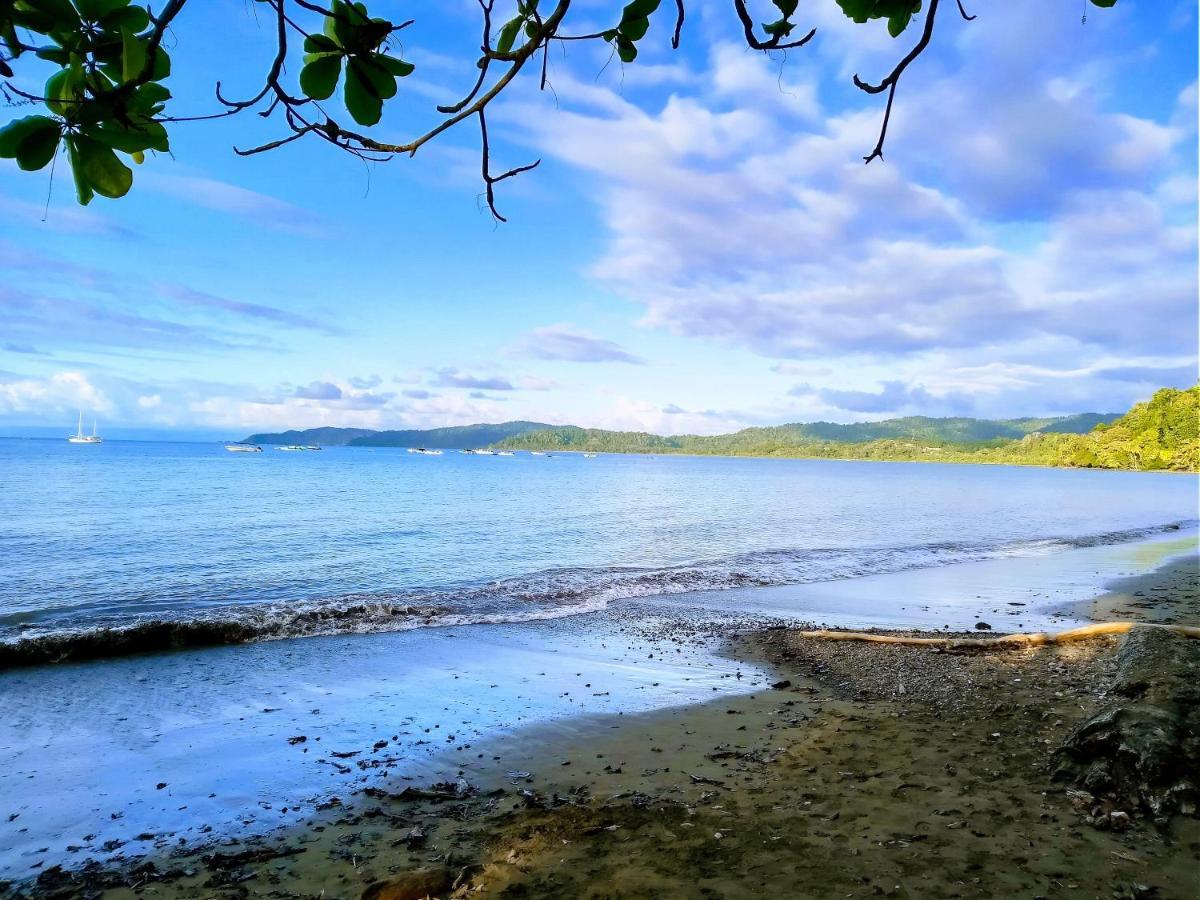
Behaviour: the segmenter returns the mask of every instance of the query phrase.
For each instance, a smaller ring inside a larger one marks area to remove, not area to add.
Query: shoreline
[[[891,646],[804,642],[790,629],[746,626],[730,637],[729,659],[773,673],[752,693],[635,714],[595,714],[557,720],[480,740],[467,762],[428,769],[428,781],[401,781],[336,800],[298,824],[260,839],[172,854],[166,845],[125,872],[99,868],[75,885],[69,873],[52,874],[32,896],[109,887],[106,897],[134,896],[124,884],[142,883],[155,896],[201,897],[234,885],[244,895],[356,897],[481,896],[650,896],[665,891],[684,896],[732,896],[752,889],[775,895],[993,896],[1000,893],[1091,896],[1124,884],[1125,896],[1184,897],[1200,857],[1200,820],[1176,815],[1162,825],[1137,810],[1104,809],[1106,828],[1087,823],[1095,810],[1075,787],[1053,779],[1058,747],[1082,721],[1111,702],[1122,639],[1102,638],[1066,647],[962,655]],[[1197,558],[1189,555],[1122,583],[1086,605],[1095,613],[1112,607],[1105,597],[1144,595],[1141,617],[1172,616],[1200,625],[1194,574]],[[663,648],[702,638],[681,629],[659,635]]]
[[[701,459],[738,459],[872,463],[901,463],[999,467],[1069,471],[1126,472],[1191,476],[1200,475],[1200,469],[1144,469],[1121,467],[1052,465],[1033,462],[917,458],[907,459],[882,459],[878,458],[810,455],[733,453],[699,453],[666,449],[651,451],[628,451],[605,449],[572,448],[568,449],[558,448],[498,447],[493,449],[507,449],[522,453],[547,453],[562,456],[582,456],[586,452],[615,457],[653,457],[662,456]],[[225,440],[160,440],[125,438],[108,438],[105,442],[121,444],[182,444],[224,449]],[[406,451],[408,447],[399,445],[362,446],[340,445],[323,446],[321,450],[343,450],[366,451],[389,450]],[[61,442],[64,438],[7,436],[0,435],[0,440]],[[469,448],[440,448],[451,454],[457,454]],[[978,451],[963,450],[952,452],[970,453]]]

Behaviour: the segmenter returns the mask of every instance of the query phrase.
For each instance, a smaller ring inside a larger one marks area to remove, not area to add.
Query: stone
[[[450,872],[443,867],[412,870],[384,881],[379,881],[367,886],[362,895],[362,900],[423,900],[428,897],[435,897],[445,893],[451,884]]]

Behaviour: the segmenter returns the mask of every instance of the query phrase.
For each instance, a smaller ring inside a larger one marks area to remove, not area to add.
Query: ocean
[[[228,453],[220,444],[121,442],[79,446],[60,441],[8,439],[0,448],[0,665],[55,658],[117,655],[149,649],[474,623],[531,621],[594,611],[631,598],[687,592],[810,583],[1112,543],[1196,526],[1196,479],[1191,476],[926,464],[653,456],[517,456],[417,455],[397,449],[333,448],[317,452]]]

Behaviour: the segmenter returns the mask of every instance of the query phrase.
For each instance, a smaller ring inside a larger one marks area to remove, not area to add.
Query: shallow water
[[[119,442],[84,447],[57,440],[0,440],[0,645],[40,638],[45,659],[91,642],[85,655],[169,646],[496,621],[534,620],[598,609],[631,597],[742,587],[799,584],[1126,541],[1197,521],[1194,476],[924,464],[633,456],[420,456],[393,449],[338,448],[306,453],[229,454],[220,445]]]

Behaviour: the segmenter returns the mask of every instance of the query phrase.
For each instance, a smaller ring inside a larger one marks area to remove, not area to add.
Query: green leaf
[[[389,99],[395,95],[397,90],[395,78],[375,57],[356,57],[351,59],[348,65],[348,71],[353,70],[373,94],[383,100]]]
[[[352,47],[355,43],[358,30],[369,21],[365,5],[361,3],[350,4],[344,0],[333,0],[330,9],[330,14],[326,16],[324,31],[326,36],[333,39],[342,47]]]
[[[51,33],[77,31],[81,25],[78,13],[68,0],[39,0],[35,3],[30,0],[18,0],[13,6],[13,20],[15,24],[43,34],[55,36]]]
[[[876,0],[837,0],[845,15],[858,24],[866,23],[872,16],[875,10]]]
[[[140,75],[146,63],[146,48],[142,41],[130,32],[122,29],[121,33],[122,45],[122,65],[121,76],[123,81],[130,81]]]
[[[171,62],[169,54],[160,44],[155,50],[151,78],[154,81],[160,81],[168,77],[171,71]]]
[[[92,21],[98,21],[118,10],[129,5],[130,0],[73,0],[82,17]]]
[[[323,100],[332,96],[341,73],[341,55],[322,55],[304,65],[300,74],[300,86],[305,95],[315,100]]]
[[[624,63],[632,63],[636,57],[638,52],[635,44],[622,35],[618,34],[616,41],[617,52],[619,57]]]
[[[53,157],[61,136],[61,125],[57,120],[44,116],[30,116],[13,121],[0,130],[0,158],[14,158],[22,170],[31,171],[43,168]]]
[[[622,23],[634,19],[644,18],[655,12],[660,4],[661,0],[633,0],[625,6],[622,15]]]
[[[355,65],[353,60],[347,68],[344,90],[344,98],[347,109],[354,120],[360,125],[371,126],[378,123],[382,114],[382,100],[371,85],[365,80],[360,68]]]
[[[145,8],[137,6],[125,6],[103,17],[101,23],[105,30],[112,32],[127,30],[136,34],[145,30],[150,24],[149,14]]]
[[[774,5],[778,8],[785,19],[794,14],[798,6],[798,0],[773,0]]]
[[[1094,5],[1101,8],[1112,8],[1118,0],[1090,0]]]
[[[381,54],[374,58],[389,71],[394,77],[405,77],[411,74],[415,69],[415,65],[397,58]]]
[[[112,149],[82,135],[75,135],[75,141],[79,162],[78,168],[96,193],[113,199],[125,196],[132,184],[132,170],[120,161]]]
[[[130,127],[114,122],[105,122],[86,132],[87,136],[102,144],[113,149],[132,154],[151,149],[163,152],[169,151],[169,139],[165,128],[160,122],[146,121]]]
[[[913,12],[910,8],[910,10],[892,15],[888,19],[888,32],[893,38],[899,36],[907,27],[913,16]]]
[[[499,53],[510,53],[525,17],[517,16],[507,22],[502,28],[497,39],[496,50]]]
[[[81,65],[74,64],[69,68],[63,69],[53,74],[47,81],[45,88],[46,106],[54,113],[70,118],[78,111],[79,103],[83,96],[83,70]]]
[[[57,122],[53,122],[51,127],[41,128],[28,135],[17,148],[16,159],[19,168],[26,171],[34,171],[39,170],[45,166],[53,159],[61,138],[61,129]]]
[[[306,37],[304,43],[303,47],[306,53],[316,53],[339,52],[342,50],[335,40],[325,35],[319,34],[311,34]]]
[[[623,21],[619,29],[620,33],[629,40],[635,42],[644,37],[648,30],[650,22],[648,17],[641,17],[643,18]]]
[[[68,51],[58,47],[41,47],[36,52],[36,56],[40,58],[57,64],[61,66],[67,65],[70,55]]]
[[[78,202],[84,206],[88,205],[94,197],[94,191],[83,170],[79,153],[73,138],[67,138],[68,157],[72,170]]]

